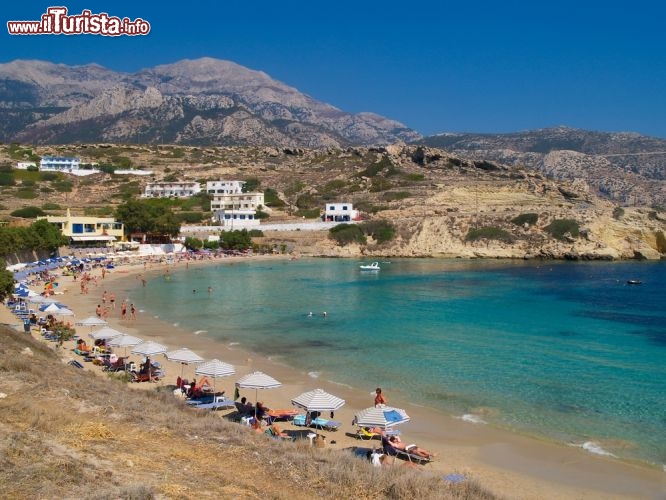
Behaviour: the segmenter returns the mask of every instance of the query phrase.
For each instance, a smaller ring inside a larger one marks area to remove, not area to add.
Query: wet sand
[[[666,472],[640,463],[629,463],[608,457],[597,456],[581,449],[520,435],[486,425],[463,421],[429,408],[391,399],[391,394],[387,394],[389,404],[406,409],[412,420],[401,427],[403,440],[415,443],[438,454],[436,461],[424,467],[425,471],[438,474],[462,473],[500,496],[519,499],[624,498],[666,499]],[[236,376],[217,379],[215,388],[232,397],[235,379],[258,369],[276,378],[284,384],[279,388],[258,392],[258,399],[271,408],[291,408],[290,399],[305,391],[320,387],[346,400],[346,405],[335,413],[334,419],[343,423],[337,432],[324,431],[328,446],[341,449],[353,446],[370,447],[379,445],[379,441],[361,441],[348,435],[356,431],[351,422],[356,411],[373,405],[373,393],[319,379],[266,358],[214,340],[204,334],[196,335],[184,325],[176,326],[155,319],[151,311],[138,312],[136,321],[120,320],[120,304],[124,290],[134,282],[141,287],[140,277],[145,277],[148,287],[160,285],[154,278],[165,273],[167,264],[121,265],[101,279],[101,270],[94,270],[98,285],[91,284],[89,295],[80,294],[79,284],[68,277],[60,278],[58,289],[64,293],[56,297],[76,312],[75,321],[95,314],[96,305],[100,303],[103,290],[116,294],[116,308],[111,310],[108,318],[109,326],[130,334],[165,344],[171,350],[186,346],[207,359],[217,358],[235,366]],[[161,355],[154,358],[162,363],[166,376],[159,384],[174,384],[180,374],[189,379],[193,378],[195,367],[169,362]],[[169,270],[192,268],[235,261],[238,257],[168,265]],[[0,322],[18,324],[17,319],[2,307]],[[78,358],[72,351],[73,341],[64,345],[63,356]],[[132,389],[154,389],[155,383],[129,384]],[[77,334],[87,339],[90,327],[77,327]],[[241,394],[254,402],[255,390],[241,390]],[[288,423],[281,423],[285,430],[303,430]],[[242,259],[287,258],[286,257],[239,257]],[[90,363],[85,363],[86,369],[101,370]],[[130,356],[138,364],[140,357]],[[115,350],[122,356],[124,348]],[[229,412],[218,412],[221,418]]]

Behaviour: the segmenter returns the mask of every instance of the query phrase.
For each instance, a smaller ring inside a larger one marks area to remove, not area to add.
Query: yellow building
[[[108,245],[115,241],[124,241],[124,224],[110,217],[72,216],[68,208],[66,216],[50,216],[42,217],[59,228],[63,235],[70,237],[74,245],[88,244],[99,245],[99,244]]]

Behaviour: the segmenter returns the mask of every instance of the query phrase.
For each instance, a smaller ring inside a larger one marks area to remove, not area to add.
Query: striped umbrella
[[[195,370],[195,374],[199,376],[201,375],[213,377],[213,396],[215,402],[216,384],[216,378],[228,376],[235,374],[235,370],[232,365],[221,361],[217,359],[213,359],[213,360],[199,364]]]
[[[410,419],[405,410],[391,407],[371,407],[363,410],[356,414],[354,420],[357,425],[363,427],[379,427],[383,429],[387,429],[402,423],[408,422]]]
[[[272,377],[260,371],[251,373],[240,378],[235,384],[237,388],[255,388],[255,403],[258,398],[258,389],[268,389],[280,387],[282,384]],[[256,403],[255,405],[255,419],[256,417]]]
[[[187,348],[183,348],[174,351],[166,352],[165,355],[168,360],[181,363],[181,378],[182,378],[184,369],[184,365],[195,364],[201,363],[205,361],[202,357]]]
[[[303,393],[290,401],[293,405],[302,408],[309,412],[316,411],[320,412],[333,411],[337,410],[345,404],[345,400],[333,395],[332,395],[321,389],[317,389]]]

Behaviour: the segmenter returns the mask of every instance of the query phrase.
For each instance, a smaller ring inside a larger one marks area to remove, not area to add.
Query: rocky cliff
[[[611,133],[588,131],[563,127],[552,128],[506,134],[444,134],[425,138],[419,142],[428,146],[442,148],[454,154],[477,159],[494,161],[508,165],[528,167],[555,179],[584,182],[597,194],[623,204],[666,207],[666,139],[648,137],[633,133]]]

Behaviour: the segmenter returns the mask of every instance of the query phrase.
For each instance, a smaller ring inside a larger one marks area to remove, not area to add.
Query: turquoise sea
[[[143,311],[180,326],[276,359],[305,372],[367,391],[381,385],[394,399],[410,400],[480,424],[485,423],[586,448],[590,452],[644,461],[662,466],[666,461],[666,263],[658,262],[531,262],[418,259],[383,261],[381,272],[360,272],[358,259],[305,259],[294,261],[245,261],[172,272],[171,278],[153,277],[146,288],[136,287],[127,292]],[[627,285],[629,278],[643,281],[638,285]]]

